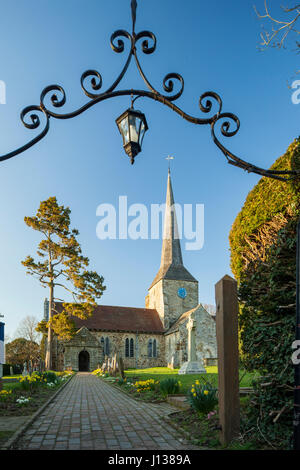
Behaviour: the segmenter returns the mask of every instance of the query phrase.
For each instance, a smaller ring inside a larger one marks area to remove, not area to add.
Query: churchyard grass
[[[20,374],[17,375],[13,375],[3,376],[2,379],[5,380],[14,379],[18,379],[23,376]]]
[[[217,367],[207,367],[207,374],[178,375],[178,369],[170,369],[166,367],[155,367],[157,368],[137,369],[127,369],[125,372],[126,377],[124,381],[121,377],[115,377],[111,376],[106,372],[102,372],[100,368],[92,372],[93,374],[115,386],[119,386],[122,391],[134,398],[149,402],[158,402],[165,401],[168,395],[189,395],[191,390],[195,383],[200,383],[206,388],[218,388],[218,382]],[[249,388],[255,375],[247,373],[241,369],[240,374],[240,386]]]
[[[170,376],[176,378],[181,382],[182,386],[180,393],[186,393],[191,387],[195,380],[199,379],[199,374],[178,375],[179,369],[170,369],[166,367],[156,367],[158,368],[136,369],[127,369],[125,372],[127,379],[132,381],[153,379],[157,381],[160,381]],[[217,387],[218,379],[217,370],[216,366],[206,367],[206,374],[200,374],[202,380],[207,381]],[[240,370],[240,387],[251,387],[252,381],[258,374],[245,372],[244,370]]]

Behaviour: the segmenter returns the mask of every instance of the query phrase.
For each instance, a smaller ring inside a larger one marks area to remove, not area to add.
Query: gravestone
[[[13,371],[13,367],[11,365],[10,367],[10,375],[14,375]]]
[[[120,374],[123,380],[124,379],[125,379],[124,367],[124,363],[122,357],[120,356],[118,356],[119,370]]]
[[[24,376],[28,375],[27,364],[26,360],[23,365],[23,369],[22,374]]]
[[[188,331],[188,360],[182,366],[178,372],[179,375],[188,374],[199,374],[206,373],[202,360],[197,359],[196,351],[195,332],[195,320],[190,317],[188,321],[186,326]]]

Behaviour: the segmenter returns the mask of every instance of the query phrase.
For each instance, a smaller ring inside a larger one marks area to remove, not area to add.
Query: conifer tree
[[[49,320],[47,324],[48,332],[46,354],[45,360],[47,370],[52,368],[52,348],[53,330],[61,338],[68,339],[74,332],[74,323],[70,317],[75,316],[84,319],[92,315],[96,304],[96,299],[101,297],[105,289],[103,277],[93,271],[88,271],[89,259],[82,255],[81,248],[76,238],[79,234],[78,230],[70,228],[70,208],[58,205],[56,197],[51,197],[45,201],[42,201],[35,216],[24,218],[25,224],[42,234],[42,239],[38,245],[37,254],[40,258],[36,261],[32,256],[27,256],[22,263],[26,268],[28,273],[38,279],[42,286],[49,288]],[[72,295],[74,302],[63,302],[63,312],[56,312],[55,307],[55,301],[60,300],[54,297],[55,287],[61,287]]]

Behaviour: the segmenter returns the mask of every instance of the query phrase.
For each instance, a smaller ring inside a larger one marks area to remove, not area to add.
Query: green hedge
[[[296,227],[300,214],[300,188],[299,179],[286,183],[263,177],[249,194],[241,211],[234,222],[230,233],[231,261],[232,270],[239,284],[240,316],[239,315],[241,355],[244,367],[250,371],[259,371],[263,376],[254,383],[255,391],[249,408],[248,425],[255,430],[256,437],[270,443],[276,447],[288,448],[291,442],[292,430],[293,378],[294,369],[291,361],[292,345],[295,328],[295,309],[296,285],[295,281]],[[298,138],[289,147],[286,153],[275,162],[271,169],[300,169],[300,139]]]

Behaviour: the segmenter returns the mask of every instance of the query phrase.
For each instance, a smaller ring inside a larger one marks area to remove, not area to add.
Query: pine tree
[[[103,284],[104,278],[93,271],[88,271],[89,259],[82,255],[81,248],[76,238],[79,234],[78,230],[70,228],[70,208],[58,205],[56,197],[51,197],[47,200],[41,202],[36,215],[32,217],[25,217],[24,221],[28,226],[41,233],[43,239],[39,242],[37,252],[40,260],[36,261],[29,255],[22,263],[27,268],[27,273],[36,277],[43,286],[49,288],[49,320],[47,324],[48,332],[46,355],[46,369],[52,369],[52,353],[51,349],[53,337],[53,331],[60,337],[65,339],[71,336],[74,331],[74,323],[70,317],[75,316],[84,319],[92,315],[96,304],[96,299],[101,297],[106,288]],[[71,293],[74,302],[70,303],[63,302],[63,312],[55,312],[55,300],[59,300],[54,297],[55,287],[60,287]]]

